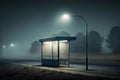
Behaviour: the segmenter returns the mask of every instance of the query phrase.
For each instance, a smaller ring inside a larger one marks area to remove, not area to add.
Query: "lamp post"
[[[15,46],[12,42],[10,45],[11,49],[12,54],[14,52],[12,48]]]
[[[6,46],[4,45],[1,47],[6,48]]]
[[[86,70],[88,70],[88,24],[86,19],[80,15],[71,15],[73,17],[78,17],[82,19],[84,21],[85,25],[85,31],[86,35],[85,44],[85,48],[86,60]],[[69,20],[70,19],[70,15],[67,14],[65,14],[61,17],[65,20]]]
[[[1,50],[4,52],[2,52],[4,56],[8,55],[8,45],[7,44],[2,46],[3,49]]]
[[[3,45],[2,48],[2,55],[6,55],[4,54],[8,52],[5,51],[7,51],[6,49],[6,45]]]
[[[13,54],[13,49],[11,48],[15,47],[15,44],[13,43],[10,44],[7,44],[2,46],[2,47],[5,52],[2,53],[6,53],[4,54],[9,55],[10,50]]]

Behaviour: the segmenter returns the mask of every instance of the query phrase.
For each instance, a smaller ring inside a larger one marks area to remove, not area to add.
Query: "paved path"
[[[90,69],[86,71],[86,70],[82,68],[70,67],[65,66],[57,67],[47,67],[39,65],[27,64],[16,63],[19,64],[26,66],[33,66],[37,68],[51,70],[61,72],[69,73],[76,74],[80,74],[90,76],[99,76],[106,77],[114,79],[116,79],[120,80],[120,76],[119,72],[108,70],[110,71],[106,70],[100,70]]]
[[[62,72],[70,73],[75,74],[79,74],[91,76],[99,76],[108,77],[115,78],[120,80],[120,74],[119,76],[120,71],[120,67],[109,66],[99,65],[100,66],[96,65],[89,65],[89,69],[87,72],[85,69],[85,65],[81,64],[82,65],[78,64],[80,65],[76,64],[71,64],[71,67],[63,66],[65,67],[44,67],[39,65],[41,65],[40,60],[6,60],[6,62],[17,64],[23,65],[26,66],[33,66],[37,68],[46,69],[57,71]]]

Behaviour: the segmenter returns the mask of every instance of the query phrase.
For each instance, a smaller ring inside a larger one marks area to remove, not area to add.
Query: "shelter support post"
[[[52,42],[52,61],[53,59],[53,40]]]
[[[68,41],[68,67],[70,67],[70,41]]]
[[[42,64],[43,54],[43,42],[41,42],[41,62]]]
[[[60,55],[60,50],[59,46],[60,48],[59,44],[59,40],[58,43],[58,65],[60,62],[60,57],[59,59]]]

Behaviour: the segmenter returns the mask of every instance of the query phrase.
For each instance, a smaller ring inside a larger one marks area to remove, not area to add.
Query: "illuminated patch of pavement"
[[[111,72],[111,71],[105,71],[105,70],[93,70],[93,69],[85,70],[85,69],[78,69],[78,68],[74,68],[74,67],[66,67],[66,66],[63,66],[63,67],[45,67],[45,66],[41,66],[41,65],[29,65],[29,64],[20,64],[20,65],[23,65],[24,66],[34,67],[38,69],[46,69],[47,70],[57,71],[57,72],[65,72],[65,73],[70,73],[70,74],[81,74],[81,75],[87,75],[87,76],[101,76],[101,77],[108,77],[108,78],[112,78],[112,79],[120,79],[120,76],[119,73]],[[19,63],[18,63],[19,64]]]

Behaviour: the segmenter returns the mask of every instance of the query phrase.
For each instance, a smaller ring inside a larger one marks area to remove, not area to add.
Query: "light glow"
[[[63,40],[59,42],[62,42],[60,43],[69,42],[67,40]]]
[[[12,47],[16,46],[12,43],[9,45]]]
[[[48,41],[43,43],[46,45],[51,45],[53,43],[50,41]]]
[[[3,45],[3,49],[4,48],[7,46]]]
[[[66,21],[70,20],[70,16],[68,14],[64,14],[62,17],[62,19]]]

